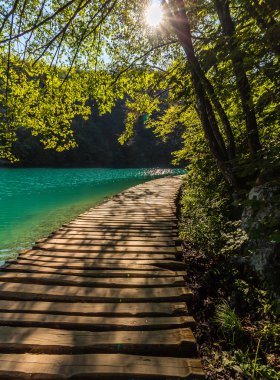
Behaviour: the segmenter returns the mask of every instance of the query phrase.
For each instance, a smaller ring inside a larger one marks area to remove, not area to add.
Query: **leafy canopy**
[[[87,118],[89,114],[88,100],[94,100],[101,114],[110,111],[118,99],[125,99],[127,111],[126,129],[119,142],[123,143],[132,136],[135,122],[141,115],[146,115],[147,126],[155,129],[156,134],[163,138],[177,128],[183,131],[184,148],[176,156],[200,159],[209,153],[197,112],[197,107],[189,63],[167,13],[158,29],[149,27],[144,16],[151,1],[91,0],[10,0],[0,5],[0,105],[1,109],[0,132],[0,157],[13,159],[12,144],[16,137],[16,130],[20,126],[30,129],[33,135],[39,135],[45,147],[60,151],[76,146],[70,122],[77,115]],[[276,35],[279,31],[279,10],[274,0],[231,0],[230,4],[232,18],[235,24],[238,43],[243,52],[246,71],[251,87],[261,140],[265,148],[279,145],[279,94],[277,86],[279,70]],[[246,158],[247,152],[244,143],[246,136],[245,122],[229,50],[229,39],[223,33],[215,7],[215,1],[205,0],[185,0],[184,5],[190,24],[195,54],[207,78],[211,84],[231,124],[240,156]],[[224,137],[223,126],[215,111],[220,130]],[[172,8],[177,1],[161,1]]]

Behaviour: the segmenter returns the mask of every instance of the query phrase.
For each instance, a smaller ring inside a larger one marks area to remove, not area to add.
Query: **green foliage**
[[[194,305],[192,312],[196,313],[198,339],[202,345],[201,353],[203,357],[203,362],[208,364],[205,369],[209,375],[209,379],[216,379],[218,375],[222,378],[236,378],[261,380],[266,379],[278,379],[279,373],[280,328],[279,319],[280,314],[279,301],[276,296],[267,286],[248,266],[245,270],[234,260],[229,261],[228,257],[223,254],[209,258],[209,255],[203,257],[199,254],[193,258],[193,266],[187,268],[191,276],[195,267],[198,271],[195,275],[195,289],[199,288],[199,304]],[[187,259],[187,263],[191,261]]]
[[[192,159],[204,152],[205,139],[197,113],[197,106],[188,62],[176,35],[166,19],[161,27],[154,29],[147,26],[144,16],[149,1],[102,1],[74,0],[69,2],[48,0],[32,2],[8,0],[0,6],[2,18],[0,37],[1,55],[0,80],[1,96],[0,103],[2,116],[1,133],[1,157],[11,158],[11,145],[16,136],[15,129],[23,126],[40,135],[45,146],[60,151],[75,146],[71,128],[71,121],[77,114],[87,119],[89,111],[86,105],[87,99],[94,99],[101,115],[111,111],[118,100],[126,98],[126,130],[119,139],[122,144],[131,138],[138,120],[144,114],[148,116],[148,124],[162,139],[174,129],[182,135],[184,148],[175,154],[175,159]],[[279,57],[276,53],[278,48],[276,35],[279,29],[279,11],[272,1],[259,2],[231,0],[231,14],[236,27],[236,37],[244,56],[245,67],[252,90],[252,95],[261,138],[265,152],[279,145],[279,96],[277,76],[279,72]],[[213,2],[202,0],[186,0],[184,4],[190,23],[196,57],[229,119],[236,143],[238,154],[238,163],[247,157],[246,132],[245,124],[228,49],[228,40],[222,32]],[[222,123],[216,113],[220,132],[225,137]]]
[[[208,161],[205,159],[198,159],[188,166],[181,203],[182,205],[181,236],[184,240],[192,244],[199,249],[212,255],[217,255],[223,247],[226,240],[225,234],[228,230],[228,217],[230,210],[230,198],[227,187],[225,183],[210,157],[208,155]]]
[[[236,310],[231,309],[230,305],[229,304],[226,300],[222,300],[216,307],[216,309],[214,319],[214,324],[215,322],[226,337],[231,339],[231,342],[233,346],[235,344],[235,340],[238,335],[240,335],[241,329],[241,322],[235,311]]]
[[[0,82],[2,85],[2,91],[0,91],[0,104],[3,112],[0,116],[0,139],[5,142],[0,149],[0,157],[15,160],[11,153],[12,143],[17,139],[16,132],[19,127],[24,127],[30,130],[34,136],[39,135],[42,143],[48,149],[54,149],[59,152],[77,146],[73,137],[72,123],[74,116],[79,115],[87,119],[91,109],[86,104],[87,99],[86,80],[81,75],[73,72],[67,83],[67,87],[63,86],[63,72],[58,73],[55,69],[50,69],[44,65],[40,65],[40,69],[34,69],[31,64],[22,64],[18,59],[11,57],[9,73],[9,79],[6,83],[6,69],[5,60],[0,60]]]
[[[220,253],[227,255],[227,254],[231,255],[235,253],[239,254],[246,243],[247,243],[249,238],[247,232],[242,228],[241,227],[241,222],[242,221],[239,220],[235,221],[229,221],[225,223],[225,227],[223,231],[221,231],[221,237],[224,242],[222,249],[221,248]]]
[[[236,350],[233,355],[228,358],[224,357],[224,363],[225,367],[234,368],[236,372],[238,372],[247,378],[253,380],[279,380],[279,372],[273,368],[265,364],[263,364],[261,359],[258,355],[258,347],[257,345],[255,355],[250,355],[249,350],[245,352],[241,350]]]

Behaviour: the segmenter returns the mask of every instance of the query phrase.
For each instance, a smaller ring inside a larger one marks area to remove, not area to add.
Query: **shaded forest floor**
[[[280,378],[280,358],[279,354],[280,344],[280,324],[276,322],[279,311],[279,304],[271,293],[267,290],[254,273],[250,273],[232,262],[226,256],[220,256],[216,258],[209,257],[189,247],[185,247],[184,256],[187,273],[187,286],[191,288],[194,294],[193,302],[190,306],[190,314],[194,316],[197,323],[196,336],[207,380],[233,380],[250,379],[257,380],[268,379],[275,380]],[[220,311],[219,316],[216,310]]]

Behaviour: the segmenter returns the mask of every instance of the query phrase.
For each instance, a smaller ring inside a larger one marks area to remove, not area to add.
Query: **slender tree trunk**
[[[241,100],[246,123],[248,145],[252,156],[256,156],[257,152],[261,149],[257,124],[251,91],[251,88],[246,73],[244,63],[243,55],[238,45],[236,35],[235,26],[231,17],[229,5],[229,0],[215,0],[215,5],[224,34],[228,37],[228,44],[230,50],[230,54],[237,85]]]
[[[209,97],[211,100],[218,114],[223,125],[224,130],[227,138],[227,150],[229,159],[232,160],[236,157],[236,148],[235,141],[231,126],[228,118],[224,109],[219,100],[211,83],[203,71],[196,57],[194,57],[195,61],[196,61],[195,68],[199,76],[200,77]]]
[[[194,51],[188,19],[186,14],[183,0],[177,0],[172,4],[171,13],[171,24],[186,54],[189,64],[196,98],[198,113],[201,121],[205,136],[209,146],[210,150],[217,162],[217,164],[221,172],[230,185],[237,188],[237,181],[235,176],[233,173],[223,138],[219,130],[212,106],[206,94],[204,85],[201,76],[202,70],[196,57]],[[173,16],[174,16],[174,20],[172,21]]]
[[[215,115],[213,111],[213,107],[212,107],[211,103],[206,95],[205,93],[205,104],[209,120],[213,131],[213,135],[214,135],[217,142],[221,151],[228,161],[229,157],[228,152],[224,141],[221,135]]]
[[[193,54],[192,58],[192,62],[193,68],[202,82],[207,94],[214,106],[218,114],[223,126],[227,141],[226,147],[229,160],[233,160],[236,156],[236,148],[235,141],[231,126],[228,118],[224,109],[219,100],[211,83],[207,77],[202,69],[197,57]],[[181,43],[187,55],[186,49],[183,45],[182,39],[183,39],[187,29],[187,33],[189,36],[190,41],[192,41],[184,5],[182,1],[175,1],[177,8],[177,17],[175,21],[174,19],[173,27],[176,32]],[[185,22],[181,22],[183,31],[179,32],[177,27],[179,26],[177,22],[179,18]],[[178,31],[181,37],[179,38]],[[193,50],[192,46],[189,47]]]

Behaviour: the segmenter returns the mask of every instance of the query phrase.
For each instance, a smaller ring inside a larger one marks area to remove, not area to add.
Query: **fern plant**
[[[237,315],[234,309],[231,308],[229,304],[226,300],[222,300],[220,304],[217,305],[214,318],[214,323],[216,323],[226,338],[231,338],[230,343],[233,347],[235,343],[236,336],[240,335],[242,328],[241,320]]]

